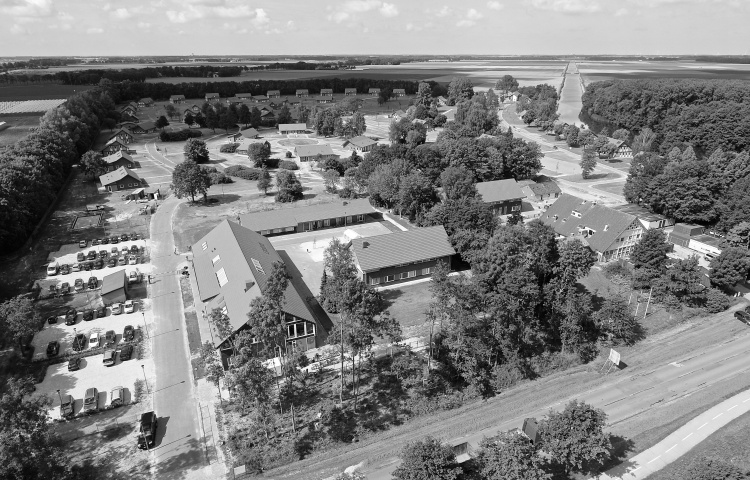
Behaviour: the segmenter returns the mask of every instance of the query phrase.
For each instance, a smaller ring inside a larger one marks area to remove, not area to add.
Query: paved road
[[[618,377],[611,382],[574,396],[607,412],[609,429],[617,433],[617,424],[658,404],[663,405],[681,401],[697,391],[707,388],[718,382],[733,378],[750,371],[747,356],[750,352],[750,334],[745,333],[722,344],[712,346],[683,358],[675,358],[673,362],[649,370]],[[524,417],[542,417],[551,409],[561,409],[571,398],[551,398],[549,405],[509,420],[499,422],[496,426],[464,436],[447,439],[448,443],[455,444],[468,442],[471,448],[476,448],[483,437],[520,427]],[[399,460],[393,456],[373,462],[363,471],[369,480],[385,480],[391,478],[391,472],[398,466]]]
[[[168,274],[176,271],[178,262],[184,259],[174,253],[174,243],[171,225],[173,213],[180,202],[176,197],[171,197],[161,203],[151,222],[152,259],[157,277],[149,287],[155,323],[155,331],[151,333],[153,340],[153,353],[157,378],[154,394],[154,407],[159,419],[157,434],[157,446],[152,451],[157,480],[184,478],[187,473],[203,466],[204,460],[201,439],[196,418],[197,414],[189,352],[185,336],[184,321],[180,290],[176,274]]]
[[[644,479],[677,459],[699,444],[714,432],[750,410],[750,390],[746,390],[741,393],[730,398],[691,420],[672,434],[656,445],[601,475],[595,478],[599,480],[633,480]]]

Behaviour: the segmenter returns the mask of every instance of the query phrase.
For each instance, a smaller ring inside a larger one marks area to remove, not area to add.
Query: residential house
[[[309,92],[308,89],[297,89],[295,95],[300,98],[307,97],[309,96]]]
[[[252,98],[253,101],[257,103],[264,103],[268,101],[268,97],[264,95],[254,95]]]
[[[368,92],[369,96],[371,96],[375,97],[379,96],[381,88],[369,88]]]
[[[123,151],[119,151],[104,157],[102,159],[107,165],[107,171],[111,172],[122,167],[133,169],[135,165],[133,159],[127,152]]]
[[[252,301],[265,294],[274,263],[285,262],[266,238],[251,230],[225,219],[190,248],[193,254],[193,265],[200,299],[207,311],[219,310],[227,316],[233,331],[232,336],[249,328],[247,315]],[[313,312],[313,297],[294,268],[287,268],[291,278],[287,285],[282,303],[283,318],[287,348],[293,351],[304,351],[324,345],[327,333],[333,327],[329,319],[316,316]],[[214,329],[213,341],[226,361],[233,351],[227,341],[229,337],[223,337]]]
[[[184,103],[186,99],[184,95],[171,95],[169,101],[173,104],[179,104]]]
[[[377,141],[365,136],[356,136],[343,143],[343,147],[355,150],[361,152],[367,152],[371,151],[374,146],[377,145]]]
[[[125,144],[116,138],[111,138],[100,151],[103,156],[107,156],[124,150],[125,152],[129,151],[129,147]]]
[[[136,173],[125,167],[120,167],[118,169],[100,176],[99,179],[102,186],[106,191],[111,192],[118,190],[123,190],[129,188],[136,188],[141,186],[142,181]]]
[[[131,114],[125,113],[124,112],[121,116],[120,121],[120,127],[124,127],[128,124],[132,124],[140,122],[140,119],[136,116]]]
[[[382,219],[382,215],[371,206],[368,199],[355,199],[355,200],[291,208],[284,208],[251,213],[240,216],[240,224],[264,236],[273,236],[332,228],[356,224],[361,224],[369,221]]]
[[[149,97],[144,97],[146,98],[141,98],[138,102],[138,106],[141,107],[147,107],[153,105],[154,103],[153,99]]]
[[[331,158],[336,159],[340,157],[334,153],[328,144],[323,145],[318,144],[314,145],[304,145],[296,146],[293,153],[299,158],[300,162],[305,162],[323,160]]]
[[[357,89],[355,88],[345,88],[344,91],[344,95],[347,96],[356,96],[357,94]]]
[[[535,200],[542,201],[546,199],[556,199],[562,194],[561,190],[557,184],[551,180],[542,182],[529,184],[527,187],[531,193],[531,195]]]
[[[439,96],[438,98],[437,96],[438,105],[441,106],[446,106],[448,105],[448,101],[447,98],[443,96]]]
[[[405,89],[401,88],[395,88],[397,89],[393,89],[392,92],[394,97],[402,97],[406,95]]]
[[[120,129],[111,136],[110,136],[109,140],[116,139],[123,144],[128,144],[133,142],[134,138],[132,134],[124,129]]]
[[[633,158],[633,152],[631,148],[623,141],[615,141],[615,149],[613,153],[611,158],[617,159],[624,158]]]
[[[272,110],[268,109],[264,109],[259,110],[261,111],[261,119],[264,125],[272,126],[276,121],[275,112]]]
[[[641,239],[643,232],[643,227],[635,215],[624,212],[567,194],[562,194],[542,215],[540,219],[544,224],[552,226],[557,234],[566,238],[578,238],[590,247],[597,255],[600,263],[622,258],[628,258],[634,246]]]
[[[241,138],[256,139],[259,137],[259,132],[254,128],[247,128],[229,136],[229,137],[233,142]]]
[[[138,107],[138,103],[133,101],[126,105],[130,107],[135,111],[137,111]]]
[[[294,124],[278,124],[278,130],[280,134],[294,134],[305,133],[307,130],[307,125],[304,123],[298,123]]]
[[[269,98],[279,98],[280,96],[280,90],[268,90],[266,96]]]
[[[105,305],[112,305],[116,303],[124,303],[127,299],[128,285],[125,269],[106,275],[102,278],[102,284],[100,293],[102,301]]]
[[[522,206],[522,200],[526,196],[513,178],[494,181],[477,183],[476,186],[477,191],[482,197],[483,202],[489,205],[495,215],[506,215],[516,211],[520,213]]]
[[[332,103],[333,101],[333,97],[331,96],[316,96],[315,99],[316,103],[322,104],[325,103]]]
[[[137,110],[137,108],[132,106],[133,105],[127,105],[123,107],[120,110],[121,115],[129,115],[134,116]]]
[[[226,99],[226,103],[229,105],[235,105],[240,104],[244,101],[240,98],[236,97],[230,97]]]
[[[253,95],[250,93],[239,93],[234,96],[243,100],[248,100],[252,99]]]
[[[430,227],[421,228],[375,236],[353,239],[351,245],[356,267],[363,281],[370,286],[381,285],[427,277],[431,276],[438,262],[444,262],[450,269],[452,257],[456,254],[442,225]]]
[[[194,114],[195,113],[199,113],[201,112],[201,108],[199,105],[195,104],[190,107]]]
[[[721,244],[721,238],[711,235],[705,233],[704,227],[690,224],[679,223],[674,225],[672,230],[667,236],[667,241],[673,244],[688,248],[695,251],[708,256],[707,258],[720,255],[722,250],[720,246]]]
[[[194,116],[198,112],[194,112],[192,108],[185,108],[183,112],[183,120],[188,113]]]
[[[626,205],[615,206],[614,208],[620,211],[634,215],[638,218],[644,229],[648,230],[658,228],[662,228],[671,226],[675,224],[674,219],[670,219],[662,215],[651,212],[647,209],[639,205],[633,204],[624,204]]]
[[[333,95],[333,89],[327,88],[325,88],[320,90],[320,96],[327,96],[332,97]]]
[[[220,101],[220,97],[219,93],[206,93],[205,96],[205,101],[208,102],[216,102]]]
[[[130,129],[133,133],[138,134],[154,133],[158,128],[155,126],[155,122],[149,121],[147,122],[142,122],[138,124],[131,126]]]
[[[403,110],[399,109],[392,114],[392,118],[396,120],[399,120],[406,117],[406,113]]]

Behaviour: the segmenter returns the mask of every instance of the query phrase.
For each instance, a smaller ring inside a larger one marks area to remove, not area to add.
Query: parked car
[[[76,292],[80,292],[84,290],[85,286],[84,287],[84,282],[82,278],[77,278],[74,283],[74,289]]]
[[[155,438],[158,421],[156,414],[153,411],[142,414],[136,431],[138,448],[143,449],[147,449],[155,445]]]
[[[125,313],[133,313],[135,310],[135,304],[133,300],[127,300],[124,304],[124,309]]]
[[[73,349],[77,351],[81,351],[85,349],[87,344],[88,344],[85,334],[81,333],[80,333],[75,336],[73,343]]]
[[[125,233],[124,233],[120,235],[120,240],[124,242],[129,240],[129,235]]]
[[[125,266],[127,263],[127,258],[124,256],[118,258],[117,262],[119,266]]]
[[[121,346],[120,353],[120,360],[122,361],[126,361],[130,359],[132,355],[133,350],[133,346],[129,344],[128,344]]]
[[[92,260],[96,259],[98,255],[96,250],[90,250],[87,255],[87,260]]]
[[[70,358],[68,362],[68,371],[76,371],[80,369],[80,365],[81,361],[80,357],[73,357],[75,358]]]
[[[100,345],[100,334],[97,332],[91,332],[89,338],[89,348],[93,348],[101,346]]]
[[[48,265],[46,271],[48,276],[53,276],[58,274],[59,269],[59,265],[57,262],[53,262],[49,264]]]
[[[83,270],[86,271],[91,271],[93,267],[93,262],[89,261],[87,261],[83,263]]]
[[[100,239],[100,243],[103,245],[109,244],[110,240],[108,237],[102,237],[104,238]]]
[[[110,251],[110,256],[115,258],[119,256],[119,253],[117,247],[112,247]]]
[[[744,311],[738,311],[734,313],[735,318],[750,326],[750,313],[748,313]]]
[[[111,256],[107,262],[107,266],[111,268],[117,266],[117,259]]]
[[[98,256],[103,259],[107,257],[107,251],[104,249],[103,249],[99,251]]]
[[[131,254],[137,254],[139,251],[139,247],[135,244],[131,246],[129,250]]]
[[[114,365],[115,361],[115,350],[111,349],[109,349],[104,351],[103,358],[103,364],[106,366],[110,366]]]
[[[71,268],[73,272],[77,272],[81,271],[82,267],[83,266],[79,263],[74,263]]]
[[[89,411],[98,411],[98,398],[99,394],[97,388],[87,388],[84,398],[84,411],[88,412]]]
[[[119,241],[119,237],[115,235],[110,238],[110,243],[113,244],[117,244]]]
[[[134,329],[132,325],[126,325],[124,328],[122,336],[122,340],[125,341],[132,341],[134,338]]]
[[[92,290],[97,288],[98,286],[98,281],[97,277],[93,276],[92,276],[88,279],[88,283],[87,281],[88,288]]]
[[[102,318],[106,316],[106,308],[105,306],[101,306],[96,309],[96,317],[98,318]]]
[[[80,240],[78,243],[79,248],[86,248],[87,246],[87,240]]]
[[[111,311],[113,315],[118,315],[122,313],[122,304],[120,303],[116,303],[111,306]]]
[[[94,269],[99,270],[103,268],[104,267],[104,263],[103,259],[100,258],[94,261]]]
[[[73,325],[76,323],[77,317],[77,310],[74,308],[68,308],[64,314],[65,318],[65,324],[68,325]]]
[[[79,262],[83,262],[86,258],[84,252],[78,252],[77,255],[77,261]]]
[[[52,341],[48,343],[48,345],[46,351],[47,356],[49,357],[58,355],[60,346],[58,342],[56,341]]]
[[[132,284],[133,283],[138,283],[139,279],[139,275],[138,272],[134,271],[131,271],[128,276],[128,283]]]
[[[744,311],[747,313],[750,313],[750,306],[746,306],[748,307],[745,307]]]
[[[121,386],[116,386],[111,390],[110,395],[110,405],[114,407],[115,406],[121,406],[124,402],[124,388]]]
[[[106,332],[105,337],[105,345],[110,346],[108,345],[112,345],[116,343],[116,334],[114,330],[110,330]]]
[[[138,257],[135,255],[130,255],[128,261],[129,265],[136,265],[138,261]]]
[[[52,315],[47,317],[47,323],[50,324],[56,324],[57,322],[57,315]]]
[[[92,239],[91,244],[92,246],[96,246],[100,245],[101,241],[100,239],[96,238],[94,239]]]
[[[129,238],[131,241],[135,241],[139,239],[139,235],[136,233],[131,233],[129,237]]]
[[[61,396],[60,414],[62,418],[73,415],[74,400],[71,395],[66,394]]]
[[[94,310],[90,309],[83,311],[82,317],[83,321],[90,321],[94,320],[95,316],[94,314]]]
[[[71,273],[71,269],[70,265],[66,264],[62,264],[64,265],[60,265],[60,274],[62,275],[66,275],[70,273]]]
[[[70,292],[70,286],[68,282],[63,282],[60,286],[60,294],[62,295],[69,294]]]

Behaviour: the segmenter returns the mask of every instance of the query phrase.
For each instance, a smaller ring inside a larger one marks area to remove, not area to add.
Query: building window
[[[427,267],[429,268],[424,268],[420,271],[423,272],[420,274],[424,275],[427,275],[432,273],[432,267]]]
[[[330,225],[330,219],[326,219],[323,221],[323,225],[326,227],[329,227]]]
[[[228,310],[226,305],[224,305],[221,310],[222,314],[227,315],[228,315]]]
[[[253,258],[251,258],[251,260],[257,272],[258,271],[260,273],[265,275],[264,269],[263,268],[259,261]]]
[[[228,279],[225,271],[223,267],[220,270],[216,272],[217,279],[220,285],[220,287],[222,287],[228,283]]]
[[[514,211],[519,211],[521,210],[521,206],[517,206],[519,205],[515,206],[512,206],[511,211],[516,212]]]
[[[357,221],[359,222],[363,222],[364,220],[364,215],[361,214],[357,216]]]
[[[280,229],[275,229],[274,228],[273,233],[281,233],[282,230]]]
[[[212,259],[212,264],[214,265],[218,262],[220,261],[220,256],[218,255],[216,256]]]
[[[414,271],[409,271],[408,273],[408,277],[411,278],[411,277],[415,277],[417,274],[416,270],[412,270]]]
[[[293,232],[295,229],[295,227],[286,227],[285,231],[289,232]]]
[[[381,279],[379,278],[381,277],[371,277],[370,280],[370,285],[376,285],[380,284]]]
[[[204,251],[207,249],[207,242],[203,242],[201,246]]]
[[[386,277],[385,275],[385,280],[383,280],[387,283],[392,282],[395,280],[395,276],[393,275],[387,275]]]

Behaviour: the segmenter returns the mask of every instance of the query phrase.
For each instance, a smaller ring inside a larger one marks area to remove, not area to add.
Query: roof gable
[[[123,166],[113,171],[100,176],[99,178],[102,185],[106,186],[121,180],[129,176],[130,177],[139,182],[141,182],[140,177],[129,169]]]
[[[118,151],[110,155],[102,158],[106,163],[111,164],[116,162],[121,159],[124,159],[132,163],[132,157],[127,153],[123,151]]]
[[[450,243],[443,225],[421,228],[352,240],[352,248],[358,265],[364,272],[370,272],[393,266],[418,262],[454,255],[456,253]]]

